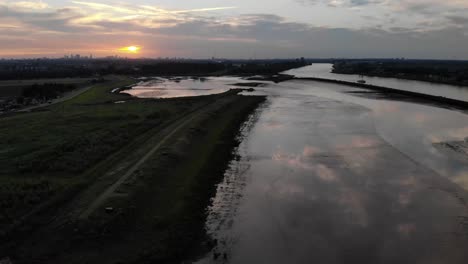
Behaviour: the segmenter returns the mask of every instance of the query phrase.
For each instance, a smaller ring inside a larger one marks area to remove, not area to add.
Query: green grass
[[[14,96],[20,96],[24,88],[36,84],[53,83],[64,84],[68,84],[72,85],[81,86],[91,82],[92,78],[59,78],[57,79],[43,79],[21,80],[10,80],[0,81],[0,97],[5,96],[5,97]]]
[[[0,215],[7,215],[6,218],[13,218],[37,204],[46,200],[57,193],[89,180],[82,176],[90,169],[112,153],[128,144],[135,138],[151,129],[158,129],[164,122],[189,109],[192,105],[192,101],[188,99],[172,100],[146,100],[134,98],[123,94],[111,94],[110,90],[132,84],[133,79],[114,77],[113,81],[98,84],[86,92],[68,101],[29,113],[23,113],[1,118],[0,138],[0,200],[13,202],[0,208]],[[25,192],[11,191],[11,186],[17,186]],[[49,183],[46,191],[41,189],[45,182]],[[115,104],[114,101],[127,101],[122,104]]]
[[[58,202],[28,223],[23,224],[12,242],[0,243],[0,255],[4,249],[14,258],[28,260],[38,257],[49,263],[63,263],[63,259],[71,263],[117,263],[177,263],[187,257],[201,252],[201,243],[207,238],[204,230],[205,210],[216,190],[215,184],[222,179],[224,170],[233,156],[232,151],[237,144],[235,136],[246,117],[263,101],[264,97],[238,96],[238,91],[230,91],[222,94],[189,98],[161,99],[139,99],[120,94],[109,94],[110,90],[133,83],[130,79],[114,77],[112,82],[98,84],[90,90],[68,101],[29,113],[19,114],[1,119],[0,136],[5,140],[0,141],[0,226],[10,224],[18,217],[50,200]],[[100,208],[86,221],[80,222],[75,226],[73,221],[59,228],[39,225],[42,221],[58,215],[67,218],[77,203],[67,203],[72,196],[78,198],[78,205],[86,205],[91,201],[125,170],[113,174],[117,166],[123,165],[126,169],[150,150],[170,130],[186,120],[190,120],[189,124],[182,127],[118,190],[119,195],[110,197],[103,206],[116,208],[115,213],[111,214]],[[188,112],[193,119],[183,119]],[[127,101],[116,105],[114,101]]]
[[[107,205],[121,209],[121,214],[103,221],[107,216],[102,212],[94,221],[102,221],[95,230],[101,234],[105,229],[110,235],[99,238],[100,243],[106,244],[107,248],[101,252],[102,256],[89,262],[94,263],[103,263],[114,257],[125,262],[134,263],[178,263],[186,258],[199,254],[206,249],[203,242],[207,240],[204,228],[207,207],[216,190],[215,184],[221,180],[227,164],[233,157],[232,149],[238,144],[235,138],[241,125],[249,114],[265,99],[261,97],[245,97],[232,95],[220,108],[207,111],[174,136],[170,143],[161,151],[166,155],[156,154],[141,169],[131,185],[125,191],[130,195],[108,201]],[[85,245],[80,245],[79,254],[87,255],[95,249]]]

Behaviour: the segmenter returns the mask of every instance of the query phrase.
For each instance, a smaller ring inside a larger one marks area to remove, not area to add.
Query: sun
[[[139,46],[132,46],[134,45],[131,46],[123,47],[118,50],[120,51],[130,53],[138,53],[141,49],[141,47]]]

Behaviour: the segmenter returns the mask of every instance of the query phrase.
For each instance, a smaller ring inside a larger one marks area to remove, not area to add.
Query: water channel
[[[462,152],[442,147],[444,142],[465,141],[468,136],[468,117],[466,113],[429,105],[383,97],[362,89],[333,84],[308,81],[293,80],[256,88],[255,94],[268,95],[268,100],[251,118],[242,129],[240,145],[236,151],[240,158],[232,161],[210,207],[206,225],[208,232],[217,242],[215,249],[196,263],[348,263],[468,263],[468,156]],[[385,78],[373,78],[369,83],[395,88],[438,93],[444,96],[466,96],[468,91],[457,87],[422,83],[411,81],[388,79],[385,85]],[[319,65],[319,70],[310,67],[292,70],[287,73],[305,77],[341,79],[324,69],[331,65]],[[234,79],[211,78],[192,86],[193,80],[184,83],[186,88],[212,87],[239,81]]]

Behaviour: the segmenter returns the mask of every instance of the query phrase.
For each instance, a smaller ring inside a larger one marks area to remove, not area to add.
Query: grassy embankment
[[[132,80],[123,79],[112,83],[100,84],[72,100],[36,112],[3,118],[0,134],[4,139],[1,143],[0,162],[1,168],[0,185],[2,226],[8,226],[22,215],[62,194],[75,194],[77,190],[93,185],[100,176],[118,165],[119,161],[136,159],[140,151],[158,140],[157,134],[170,124],[188,113],[203,108],[202,112],[193,118],[189,126],[183,128],[168,142],[164,152],[157,152],[151,158],[125,186],[125,195],[110,199],[110,203],[118,210],[111,214],[95,213],[82,230],[81,225],[79,234],[72,232],[71,224],[51,234],[36,231],[42,247],[35,246],[33,234],[26,244],[10,237],[11,242],[0,254],[12,256],[24,260],[39,257],[46,263],[60,262],[81,255],[89,257],[90,263],[110,263],[116,259],[137,260],[156,259],[162,261],[175,260],[187,255],[204,237],[203,225],[205,216],[204,210],[215,190],[214,185],[220,178],[236,142],[234,136],[243,120],[264,98],[258,97],[242,97],[231,91],[221,95],[188,98],[157,100],[132,98],[124,95],[108,93],[112,88],[128,85]],[[57,206],[52,211],[64,214]],[[113,102],[123,100],[127,102],[119,105]],[[30,225],[28,231],[35,231]]]
[[[118,112],[112,113],[109,107],[97,105],[93,107],[79,105],[79,103],[98,96],[98,91],[104,90],[113,83],[95,87],[95,89],[69,102],[47,108],[37,112],[16,115],[2,118],[0,132],[2,139],[0,143],[0,181],[1,211],[0,222],[2,227],[8,226],[34,207],[59,192],[83,181],[80,177],[76,177],[105,153],[111,150],[110,144],[106,141],[118,143],[124,139],[116,135],[118,130],[122,128],[129,120],[125,120],[125,115],[119,123]],[[114,122],[106,122],[114,119]]]

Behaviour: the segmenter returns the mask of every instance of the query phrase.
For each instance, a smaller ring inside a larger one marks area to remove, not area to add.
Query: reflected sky
[[[140,82],[130,90],[122,91],[125,93],[142,98],[168,98],[183,97],[207,95],[221,93],[227,91],[232,88],[240,88],[230,85],[237,83],[247,81],[234,77],[221,77],[199,78],[177,77],[179,78],[156,78],[152,80],[144,81]]]
[[[449,141],[463,141],[468,135],[468,117],[465,113],[424,105],[405,102],[372,99],[359,96],[354,96],[348,92],[359,90],[354,88],[331,84],[299,81],[288,82],[288,87],[292,87],[294,92],[318,96],[362,106],[371,110],[372,122],[368,122],[367,126],[373,126],[380,137],[388,143],[413,160],[426,166],[440,174],[449,178],[459,175],[464,175],[463,171],[468,171],[468,166],[465,159],[458,159],[451,153],[443,153],[434,147],[434,143]],[[355,117],[356,121],[345,120],[340,122],[359,122]],[[366,125],[361,122],[357,131]],[[308,90],[307,87],[314,87]],[[301,87],[305,89],[296,89]]]
[[[441,151],[434,147],[434,143],[451,140],[463,140],[467,135],[468,115],[460,112],[407,102],[368,98],[348,93],[359,89],[331,84],[303,81],[291,81],[255,89],[258,94],[268,94],[268,103],[257,113],[238,150],[241,159],[232,162],[223,183],[218,186],[218,193],[211,208],[207,224],[208,232],[219,241],[214,251],[197,263],[453,263],[468,263],[468,237],[459,217],[468,215],[466,180],[468,169],[468,160],[454,158],[453,153]]]
[[[436,84],[418,81],[408,80],[404,80],[393,78],[385,78],[364,76],[363,79],[369,84],[416,92],[445,97],[460,100],[468,101],[468,87],[460,87],[442,84]],[[292,74],[298,77],[316,77],[354,82],[362,78],[358,75],[350,74],[337,74],[331,73],[332,68],[332,64],[313,64],[313,65],[284,72],[287,74]]]

